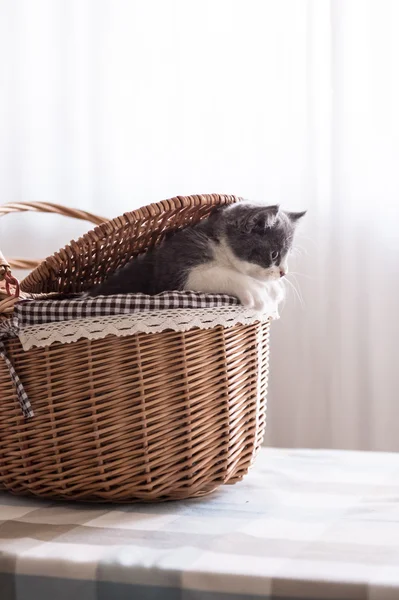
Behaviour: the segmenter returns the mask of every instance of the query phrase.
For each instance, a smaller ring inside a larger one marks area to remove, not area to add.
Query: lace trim
[[[103,317],[96,317],[66,321],[54,322],[22,327],[19,332],[19,337],[24,350],[28,350],[34,347],[46,347],[56,342],[65,343],[71,343],[83,338],[92,340],[104,338],[109,335],[124,336],[133,335],[139,333],[158,333],[166,330],[185,331],[195,328],[209,329],[216,326],[231,327],[237,324],[245,325],[278,317],[276,305],[274,304],[261,313],[252,309],[247,309],[240,305],[217,307],[205,309],[183,309],[155,310],[138,313]]]

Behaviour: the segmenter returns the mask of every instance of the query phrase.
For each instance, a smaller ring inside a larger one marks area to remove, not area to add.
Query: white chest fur
[[[243,261],[236,257],[226,242],[222,240],[220,244],[213,246],[214,259],[208,263],[198,266],[191,270],[184,289],[195,291],[201,291],[207,293],[224,293],[237,297],[244,306],[262,311],[272,302],[280,302],[284,296],[284,289],[279,279],[279,274],[276,267],[266,270],[252,263]]]

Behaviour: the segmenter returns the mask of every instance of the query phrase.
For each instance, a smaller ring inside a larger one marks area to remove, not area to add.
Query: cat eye
[[[279,257],[279,252],[277,251],[272,251],[270,256],[272,261],[276,261]]]

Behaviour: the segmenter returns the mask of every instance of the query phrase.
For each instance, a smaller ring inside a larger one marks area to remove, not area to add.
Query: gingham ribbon
[[[208,294],[186,291],[182,292],[175,291],[171,292],[164,292],[155,296],[136,294],[90,297],[83,296],[75,299],[61,300],[22,300],[14,306],[14,317],[0,324],[0,355],[4,360],[15,388],[20,405],[25,417],[30,418],[35,415],[22,383],[12,363],[7,355],[2,339],[16,336],[21,328],[47,322],[66,321],[80,318],[99,317],[155,310],[183,308],[196,309],[211,308],[240,303],[237,298],[222,294]]]
[[[30,418],[34,416],[34,413],[32,409],[31,404],[21,381],[12,363],[8,357],[5,348],[4,343],[0,341],[0,357],[4,359],[5,363],[8,368],[12,382],[13,382],[22,411],[25,418]]]
[[[23,414],[26,418],[30,418],[34,416],[34,413],[30,402],[23,385],[13,364],[7,354],[3,340],[18,335],[19,328],[18,327],[18,320],[13,316],[12,318],[0,321],[0,356],[4,361],[7,367],[13,384],[15,388],[19,403],[21,407]]]

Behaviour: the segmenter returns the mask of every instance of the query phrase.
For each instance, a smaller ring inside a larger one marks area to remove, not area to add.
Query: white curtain
[[[224,192],[280,204],[288,209],[309,209],[298,243],[302,254],[293,260],[291,281],[300,289],[301,302],[291,290],[280,321],[273,325],[267,443],[283,446],[337,447],[399,450],[399,375],[397,306],[399,291],[399,3],[394,0],[95,0],[0,0],[0,201],[50,201],[80,207],[110,217],[147,203],[180,194]],[[49,216],[17,215],[0,220],[0,247],[6,255],[45,256],[83,232],[88,226]]]

